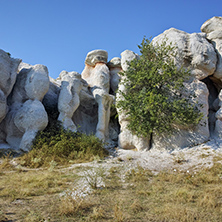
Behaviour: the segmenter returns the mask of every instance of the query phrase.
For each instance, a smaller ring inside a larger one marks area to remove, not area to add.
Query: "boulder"
[[[27,100],[15,114],[14,119],[14,123],[18,130],[19,129],[23,134],[19,145],[19,149],[28,152],[31,148],[31,146],[34,139],[38,131],[40,131],[44,130],[48,123],[48,116],[42,104],[39,100]],[[10,145],[11,142],[8,134],[7,139]],[[19,144],[13,144],[15,146]]]
[[[216,71],[215,71],[213,76],[221,80],[222,78],[222,17],[213,17],[205,22],[201,27],[201,31],[207,34],[207,39],[211,41],[214,46],[216,51],[218,60],[217,62]]]
[[[106,64],[107,63],[108,55],[107,51],[103,50],[92,50],[94,51],[90,51],[87,55],[85,60],[85,64],[90,65],[88,66],[93,66],[93,68],[96,64],[97,63],[102,63]]]
[[[189,34],[183,31],[178,30],[174,28],[170,28],[159,35],[153,39],[152,44],[161,44],[164,40],[168,44],[172,43],[175,48],[177,54],[175,60],[176,64],[180,67],[189,68],[194,78],[201,80],[211,75],[215,72],[216,68],[217,60],[217,55],[212,44],[209,43],[206,38],[206,34],[200,33],[195,33]]]
[[[49,81],[48,70],[46,66],[37,64],[28,69],[24,68],[22,68],[17,77],[15,86],[14,87],[12,94],[10,96],[9,102],[10,104],[17,103],[22,103],[27,100],[30,99],[34,100],[35,99],[42,101],[49,88]]]

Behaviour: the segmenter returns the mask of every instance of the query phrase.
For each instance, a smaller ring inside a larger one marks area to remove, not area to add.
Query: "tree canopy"
[[[172,133],[175,127],[174,124],[185,126],[196,126],[202,118],[203,116],[198,107],[199,105],[190,98],[195,97],[195,95],[190,93],[188,97],[184,96],[186,89],[183,83],[191,77],[190,71],[181,67],[177,67],[174,61],[175,55],[175,49],[171,44],[167,44],[165,40],[160,44],[154,44],[148,39],[144,38],[140,46],[138,46],[141,54],[139,59],[135,59],[128,63],[129,66],[127,70],[120,73],[123,76],[121,82],[125,87],[124,91],[119,90],[118,92],[121,96],[119,101],[117,101],[117,107],[125,113],[129,122],[128,127],[131,131],[139,136],[147,136],[154,132],[158,134],[165,132]]]

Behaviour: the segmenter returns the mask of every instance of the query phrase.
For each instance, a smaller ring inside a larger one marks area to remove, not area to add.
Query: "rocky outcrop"
[[[77,128],[72,119],[74,113],[79,106],[80,102],[79,95],[80,91],[83,87],[83,81],[80,74],[76,72],[68,72],[64,71],[60,73],[61,84],[61,88],[60,93],[58,99],[58,110],[60,114],[59,115],[58,119],[62,124],[63,128],[67,130],[71,130],[72,132],[76,132]]]
[[[65,129],[73,131],[79,131],[88,134],[94,134],[100,139],[109,143],[109,146],[118,146],[125,149],[147,150],[152,149],[171,149],[191,146],[205,142],[210,138],[222,139],[222,43],[222,17],[213,17],[204,23],[201,28],[202,33],[194,33],[190,34],[173,28],[169,29],[153,39],[153,44],[160,44],[164,41],[168,44],[172,43],[176,52],[175,62],[178,67],[182,66],[191,71],[191,78],[184,83],[186,90],[181,93],[185,96],[196,95],[191,99],[203,105],[198,107],[204,115],[203,121],[196,127],[191,126],[185,127],[174,124],[175,131],[172,135],[164,134],[158,135],[154,134],[147,138],[142,138],[135,135],[128,129],[129,119],[124,111],[111,105],[123,99],[120,92],[125,90],[122,77],[119,73],[128,69],[128,62],[134,59],[139,59],[138,55],[128,49],[121,53],[121,58],[115,57],[108,62],[108,53],[104,50],[94,50],[88,53],[85,60],[85,67],[82,73],[62,71],[57,79],[49,78],[47,67],[40,65],[33,66],[28,64],[22,63],[20,59],[14,59],[6,52],[0,49],[0,148],[12,148],[18,150],[29,151],[37,132],[45,128],[48,122],[59,120]],[[118,119],[114,118],[118,112]]]
[[[115,95],[116,91],[117,91],[120,80],[120,78],[121,78],[119,74],[122,70],[121,63],[121,59],[117,57],[114,57],[114,58],[110,60],[107,64],[108,68],[109,66],[110,74],[110,88],[111,92]]]
[[[21,61],[22,60],[18,59],[11,58],[10,54],[5,52],[2,50],[0,50],[0,72],[1,76],[0,85],[0,124],[6,115],[8,110],[7,102],[7,98],[11,91],[15,83],[17,74],[18,67]]]
[[[217,64],[216,69],[213,75],[216,78],[221,80],[222,78],[222,17],[213,17],[205,22],[202,26],[201,29],[201,31],[207,34],[207,38],[210,42],[211,41],[215,48],[217,55]]]
[[[4,133],[4,138],[1,138],[3,143],[3,141],[10,145],[11,148],[18,150],[29,151],[31,148],[32,142],[36,135],[39,130],[43,130],[48,124],[48,116],[42,103],[41,102],[44,96],[49,88],[49,83],[48,70],[46,66],[40,65],[34,65],[27,69],[21,67],[21,71],[16,75],[16,81],[14,85],[11,93],[7,98],[9,106],[9,111],[7,114],[0,127],[2,132]]]
[[[108,53],[106,51],[102,50],[96,50],[88,53],[85,62],[85,68],[82,73],[82,77],[88,84],[91,88],[91,90],[92,94],[96,101],[98,105],[98,122],[96,128],[96,133],[95,135],[100,139],[104,141],[109,139],[109,129],[108,129],[110,117],[110,107],[114,100],[113,96],[109,94],[110,86],[110,73],[109,69],[106,64],[107,62],[108,57]]]
[[[195,33],[189,34],[185,32],[172,28],[170,29],[165,31],[161,34],[153,39],[154,44],[158,43],[161,44],[161,42],[166,41],[169,45],[171,42],[175,49],[177,54],[175,60],[176,63],[179,67],[182,66],[186,68],[189,68],[194,77],[201,80],[213,74],[216,69],[217,57],[215,50],[212,44],[209,43],[206,38],[206,35],[202,33]]]

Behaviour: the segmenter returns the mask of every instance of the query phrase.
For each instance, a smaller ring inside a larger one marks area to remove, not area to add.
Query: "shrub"
[[[195,95],[190,95],[189,99],[180,92],[185,92],[184,81],[190,79],[190,72],[182,67],[178,68],[174,63],[175,51],[171,44],[167,45],[165,40],[161,45],[153,45],[149,40],[144,38],[139,48],[141,53],[140,59],[135,59],[128,63],[130,67],[125,71],[119,74],[123,75],[122,83],[125,87],[124,91],[119,90],[119,93],[123,98],[117,102],[117,107],[121,110],[125,112],[129,122],[128,128],[133,132],[139,136],[148,136],[154,132],[158,134],[165,132],[173,132],[174,124],[178,124],[186,127],[189,126],[196,126],[203,117],[198,108],[198,104],[192,101],[191,97],[195,97]]]
[[[32,150],[21,157],[21,165],[32,167],[49,166],[52,161],[57,164],[66,164],[72,162],[77,162],[92,161],[97,157],[101,158],[105,157],[109,152],[104,148],[104,144],[97,138],[93,135],[88,135],[76,132],[76,133],[69,131],[63,129],[59,123],[55,123],[49,125],[45,130],[38,133],[34,142],[33,143]]]

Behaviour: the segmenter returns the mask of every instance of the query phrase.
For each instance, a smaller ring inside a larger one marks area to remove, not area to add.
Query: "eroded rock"
[[[156,45],[156,43],[161,44],[161,42],[165,41],[169,44],[172,43],[177,53],[175,60],[176,64],[180,67],[189,68],[192,75],[196,78],[200,80],[205,78],[213,74],[216,70],[217,56],[213,45],[208,42],[205,34],[201,33],[195,33],[189,34],[183,31],[178,30],[174,28],[170,28],[170,29],[165,31],[161,34],[154,38],[152,42]]]
[[[213,44],[217,53],[218,60],[217,63],[216,71],[215,71],[213,76],[221,80],[222,78],[222,17],[213,17],[205,22],[201,27],[201,31],[207,34],[207,39],[209,39]]]

